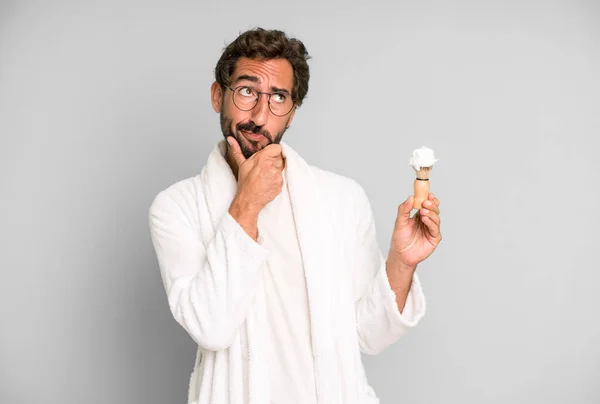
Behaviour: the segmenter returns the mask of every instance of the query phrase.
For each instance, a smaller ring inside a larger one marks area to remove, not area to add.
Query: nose
[[[252,111],[252,119],[257,126],[262,126],[267,123],[267,120],[269,115],[268,96],[262,93],[257,104]]]

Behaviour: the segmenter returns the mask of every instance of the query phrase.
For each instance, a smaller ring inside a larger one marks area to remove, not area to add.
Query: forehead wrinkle
[[[245,76],[256,77],[256,80],[248,80],[260,84],[267,83],[272,91],[276,89],[279,90],[283,89],[291,94],[291,88],[286,88],[289,87],[282,82],[286,81],[282,77],[287,69],[288,66],[284,63],[278,62],[276,66],[270,61],[261,62],[248,59],[240,59],[236,70],[240,70],[235,81],[239,80],[240,77]],[[293,71],[289,65],[290,72],[293,77]],[[272,61],[279,60],[281,59],[275,59]]]

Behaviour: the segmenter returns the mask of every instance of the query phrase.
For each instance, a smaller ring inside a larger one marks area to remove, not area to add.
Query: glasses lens
[[[253,109],[258,103],[259,95],[257,91],[250,87],[241,86],[233,90],[233,100],[236,107],[243,111],[248,111]],[[269,107],[272,113],[277,116],[285,116],[292,110],[294,103],[291,96],[286,93],[273,93],[269,102]]]
[[[281,116],[287,115],[291,110],[293,106],[293,100],[289,94],[279,93],[274,93],[271,97],[269,105],[271,111],[274,115]]]
[[[249,87],[240,87],[234,90],[234,104],[240,109],[245,111],[253,109],[256,104],[258,100],[258,96],[257,92]]]

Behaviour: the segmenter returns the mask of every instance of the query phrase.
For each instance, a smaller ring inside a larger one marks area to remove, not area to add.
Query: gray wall
[[[285,139],[310,162],[359,180],[372,200],[382,249],[387,253],[397,205],[412,192],[413,172],[407,162],[413,149],[426,144],[441,158],[432,175],[431,190],[441,199],[443,241],[433,256],[419,267],[428,302],[428,313],[418,328],[380,356],[365,358],[369,379],[384,403],[600,403],[600,295],[598,291],[600,90],[600,4],[596,1],[483,2],[405,1],[393,5],[381,0],[360,5],[240,2],[206,6],[199,2],[74,1],[0,2],[0,147],[2,280],[0,284],[0,403],[184,403],[195,350],[194,343],[171,317],[148,234],[147,209],[157,191],[199,172],[213,144],[221,138],[217,117],[208,103],[212,72],[223,46],[241,31],[257,25],[283,29],[303,40],[312,56],[311,90]]]

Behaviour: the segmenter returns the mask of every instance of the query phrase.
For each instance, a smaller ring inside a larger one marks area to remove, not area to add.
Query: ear
[[[215,81],[212,85],[211,88],[211,101],[213,108],[215,112],[220,113],[222,108],[223,94],[223,92],[220,84]]]
[[[288,120],[286,124],[286,129],[290,127],[294,117],[296,110],[297,107],[295,105],[294,107],[290,113]]]

